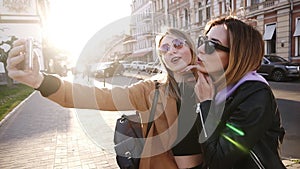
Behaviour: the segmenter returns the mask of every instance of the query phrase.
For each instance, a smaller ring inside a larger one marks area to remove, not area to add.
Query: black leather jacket
[[[248,81],[239,86],[236,90],[225,102],[225,107],[222,112],[219,106],[210,106],[214,105],[214,101],[204,101],[201,105],[201,114],[205,121],[209,113],[222,113],[220,121],[216,123],[215,130],[207,134],[207,137],[203,137],[203,131],[202,134],[202,141],[200,135],[200,140],[203,150],[206,165],[210,169],[255,169],[259,168],[272,169],[283,169],[285,167],[281,161],[278,151],[279,145],[283,138],[284,134],[284,130],[281,125],[280,114],[277,108],[277,104],[273,94],[269,86],[265,83],[254,81]],[[205,129],[212,128],[208,125],[214,125],[210,122],[209,124],[205,123]]]

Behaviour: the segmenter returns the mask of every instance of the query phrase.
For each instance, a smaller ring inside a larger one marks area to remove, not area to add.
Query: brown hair
[[[260,67],[261,63],[264,53],[264,44],[261,33],[256,29],[252,26],[232,16],[228,16],[214,20],[206,24],[206,28],[204,33],[207,34],[213,26],[224,24],[226,26],[228,33],[228,42],[230,50],[229,57],[228,66],[223,76],[221,77],[215,82],[219,89],[228,86],[236,83],[246,74],[250,71],[255,71]]]
[[[191,62],[190,64],[192,65],[196,64],[197,58],[197,56],[195,52],[195,46],[192,40],[189,35],[188,35],[184,32],[178,29],[173,28],[169,28],[162,36],[159,40],[157,46],[159,47],[163,38],[168,35],[173,35],[179,38],[184,39],[187,45],[189,46],[192,57]],[[176,80],[174,78],[173,71],[172,71],[166,67],[165,63],[162,61],[160,52],[159,54],[158,52],[159,58],[161,63],[167,71],[167,82],[169,90],[168,91],[170,96],[176,98],[177,100],[180,98],[180,94]],[[191,70],[195,78],[197,79],[198,75],[195,69],[193,69]]]

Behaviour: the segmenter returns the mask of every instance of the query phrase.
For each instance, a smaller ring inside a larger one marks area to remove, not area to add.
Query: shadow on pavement
[[[39,137],[43,135],[47,135],[49,133],[63,132],[67,132],[70,125],[70,109],[66,109],[61,107],[55,103],[52,102],[42,97],[39,92],[34,92],[30,97],[32,98],[25,100],[26,104],[22,104],[18,109],[17,108],[9,121],[0,128],[6,130],[1,136],[0,142],[5,142],[9,141],[10,142],[14,140],[23,140],[24,138]]]
[[[300,141],[299,143],[300,137],[299,131],[300,127],[300,101],[295,101],[284,99],[277,99],[279,110],[281,113],[282,120],[282,124],[286,131],[284,139],[282,146],[282,156],[288,158],[292,157],[293,158],[300,158]]]

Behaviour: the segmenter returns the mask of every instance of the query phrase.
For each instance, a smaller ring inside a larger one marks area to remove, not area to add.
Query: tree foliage
[[[5,74],[7,82],[7,86],[10,87],[13,85],[13,81],[10,77],[9,79],[8,73],[6,68],[7,64],[8,53],[9,53],[12,48],[13,44],[13,42],[17,40],[17,37],[13,36],[11,36],[9,40],[3,41],[0,43],[0,62],[2,62],[4,64]],[[4,50],[6,49],[2,47],[6,45],[10,46],[8,50]]]

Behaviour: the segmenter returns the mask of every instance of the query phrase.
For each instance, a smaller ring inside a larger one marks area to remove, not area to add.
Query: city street
[[[294,80],[296,81],[282,82],[270,82],[270,85],[274,93],[278,103],[279,110],[281,113],[282,119],[282,123],[285,129],[286,129],[286,133],[282,147],[282,155],[285,157],[289,157],[300,158],[300,131],[299,133],[300,126],[300,122],[299,124],[300,118],[300,80]]]
[[[166,71],[160,69],[162,65],[156,61],[163,60],[181,66],[181,56],[187,48],[191,47],[191,53],[200,53],[195,50],[196,43],[200,51],[208,55],[217,55],[221,52],[230,56],[228,60],[221,54],[221,61],[229,62],[229,66],[233,64],[231,57],[236,54],[246,55],[253,50],[266,56],[271,54],[296,63],[300,63],[300,0],[208,0],[204,1],[188,0],[139,0],[99,1],[10,0],[0,0],[0,65],[0,84],[10,86],[10,82],[19,83],[16,79],[24,82],[20,76],[22,71],[17,71],[14,67],[24,68],[26,74],[37,69],[27,71],[27,67],[39,67],[39,71],[61,75],[64,79],[94,87],[100,87],[127,86],[151,76],[146,71],[153,70],[153,65],[159,71]],[[0,169],[118,169],[113,139],[116,120],[123,114],[132,114],[136,111],[108,111],[72,108],[65,108],[41,96],[40,92],[35,91],[24,100],[14,93],[3,99],[5,103],[12,100],[23,101],[12,110],[0,123]],[[286,133],[280,148],[280,153],[283,162],[287,169],[300,169],[300,79],[283,82],[269,82],[276,99]],[[287,69],[290,74],[284,77],[298,76],[300,68],[286,63],[280,64],[276,61],[275,69],[263,73],[270,74],[275,81],[280,81]],[[78,96],[72,97],[77,103],[82,100],[85,107],[89,109],[96,99],[102,99],[101,96],[90,95],[83,90],[78,92],[80,99],[76,100]],[[261,68],[273,66],[272,59],[263,60]],[[245,25],[235,31],[241,21],[255,28],[247,30]],[[233,144],[240,146],[240,142],[223,136]],[[172,58],[163,57],[173,51],[178,53]],[[210,59],[201,58],[205,68]],[[120,100],[124,101],[123,95],[112,95]],[[24,38],[25,45],[15,40]],[[7,106],[3,104],[5,108],[17,104],[9,102]],[[150,162],[156,164],[167,164],[162,159],[158,163]],[[248,47],[244,52],[237,46]],[[118,63],[123,64],[123,68],[119,67]],[[124,104],[117,104],[118,109]],[[187,34],[178,33],[176,29]],[[204,34],[208,37],[198,38]],[[218,69],[217,64],[211,67]],[[258,38],[250,39],[259,34]],[[15,77],[12,82],[9,77]]]
[[[14,110],[6,122],[2,123],[0,130],[0,169],[21,168],[90,168],[95,168],[118,169],[117,165],[115,161],[115,155],[113,151],[113,136],[115,121],[123,112],[110,112],[94,110],[78,109],[71,109],[63,108],[56,104],[46,99],[42,98],[38,92],[35,92]],[[300,168],[300,164],[296,164],[291,158],[299,158],[299,144],[300,142],[298,129],[299,129],[299,100],[299,81],[281,83],[270,82],[273,89],[278,100],[280,110],[283,115],[282,120],[287,131],[283,146],[282,153],[284,158],[284,162],[288,169],[293,169]],[[125,74],[127,77],[120,76],[112,78],[105,79],[105,87],[111,87],[111,83],[115,85],[127,85],[149,76],[145,73],[130,72]],[[104,86],[103,79],[96,81],[90,80],[89,82],[81,81],[89,85],[95,85]],[[131,110],[124,113],[133,113]]]

